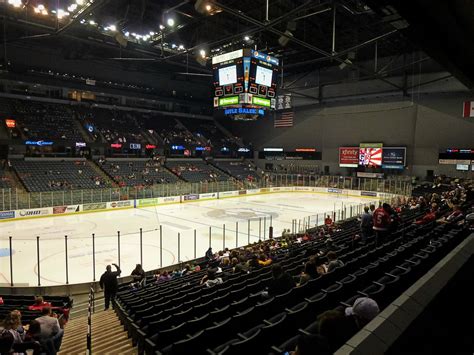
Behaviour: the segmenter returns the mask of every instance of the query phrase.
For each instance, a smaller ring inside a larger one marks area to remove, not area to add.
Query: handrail
[[[91,319],[92,317],[92,313],[95,313],[95,297],[93,285],[92,283],[89,290],[88,312],[88,317],[87,321],[88,323],[86,339],[87,345],[86,354],[88,355],[92,354],[92,323]]]

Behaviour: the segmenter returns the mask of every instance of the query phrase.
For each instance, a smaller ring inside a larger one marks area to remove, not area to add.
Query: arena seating
[[[167,116],[165,117],[153,117],[155,116],[146,118],[144,124],[146,129],[154,131],[163,141],[167,146],[174,145],[182,145],[189,148],[189,147],[202,144],[192,133],[182,126],[178,120],[172,117]]]
[[[179,177],[188,182],[222,181],[225,181],[231,178],[221,171],[201,160],[191,160],[189,161],[169,161],[166,163],[166,167]]]
[[[44,160],[28,161],[16,159],[11,161],[12,166],[21,181],[29,192],[53,191],[57,191],[69,189],[87,189],[105,187],[105,180],[90,166],[88,162],[84,160],[80,161],[52,161]]]
[[[228,174],[238,179],[243,180],[257,180],[258,176],[256,169],[254,165],[247,161],[236,160],[232,161],[220,160],[216,160],[212,163],[220,169],[224,171]]]
[[[74,115],[71,107],[64,104],[57,104],[34,101],[11,100],[10,104],[13,109],[13,115],[17,121],[17,125],[21,128],[24,135],[27,139],[36,140],[50,140],[54,141],[63,140],[73,142],[83,141],[84,139],[75,126],[74,121]]]
[[[137,113],[130,111],[113,110],[101,108],[93,108],[90,113],[89,117],[87,121],[100,131],[105,140],[110,143],[148,143],[148,142],[142,131],[142,121]]]
[[[180,180],[176,176],[160,165],[159,162],[151,160],[130,160],[122,159],[120,160],[106,161],[97,163],[111,178],[121,186],[148,186],[153,184],[174,183],[178,182]]]
[[[386,306],[460,242],[467,234],[467,229],[455,224],[427,225],[421,226],[411,223],[424,214],[422,209],[404,211],[402,217],[403,221],[398,231],[392,234],[389,241],[377,246],[371,238],[366,245],[355,244],[352,236],[358,229],[358,223],[355,219],[341,225],[342,230],[333,235],[335,250],[345,265],[284,293],[264,299],[260,293],[272,279],[270,267],[254,269],[249,273],[229,274],[223,273],[224,283],[210,288],[197,285],[205,271],[194,273],[159,284],[150,283],[142,290],[131,290],[124,284],[118,295],[118,315],[131,337],[138,345],[139,353],[154,354],[214,354],[273,353],[278,354],[293,350],[300,334],[314,333],[317,315],[330,308],[350,306],[357,297],[367,296],[376,300],[382,310]],[[323,241],[313,240],[305,243],[293,244],[290,248],[278,250],[274,256],[288,274],[294,277],[299,275],[307,258],[328,247]]]
[[[9,179],[5,176],[5,172],[3,168],[0,167],[0,189],[4,189],[12,187],[11,186]]]

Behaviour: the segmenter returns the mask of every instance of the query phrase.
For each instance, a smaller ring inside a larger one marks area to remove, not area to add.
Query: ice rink
[[[119,263],[118,230],[120,234],[120,263],[123,276],[129,275],[142,254],[144,270],[148,270],[194,259],[194,248],[198,257],[203,256],[209,245],[210,233],[213,250],[218,251],[225,246],[231,248],[256,241],[260,238],[268,238],[268,229],[271,221],[275,236],[280,236],[283,229],[291,229],[293,219],[300,220],[300,225],[311,216],[310,223],[313,227],[317,221],[321,224],[325,213],[346,207],[369,203],[369,199],[352,197],[338,198],[331,195],[312,193],[278,193],[225,199],[113,211],[14,221],[0,223],[1,242],[0,247],[0,283],[10,283],[10,262],[8,250],[9,244],[8,236],[12,236],[14,284],[38,285],[37,236],[40,236],[40,280],[42,286],[66,284],[66,259],[65,234],[68,241],[67,253],[69,283],[91,282],[93,278],[93,249],[92,234],[95,233],[95,279],[99,279],[107,264]],[[140,250],[140,228],[142,228],[142,250]],[[160,224],[162,229],[162,245],[160,249]]]

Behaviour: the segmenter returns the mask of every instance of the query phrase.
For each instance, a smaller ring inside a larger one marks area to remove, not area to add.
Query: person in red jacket
[[[388,235],[391,221],[390,214],[390,204],[384,203],[383,205],[375,210],[373,214],[373,229],[375,233],[376,237],[376,246],[382,244]]]

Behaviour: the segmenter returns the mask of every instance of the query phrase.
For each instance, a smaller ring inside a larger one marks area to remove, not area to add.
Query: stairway
[[[138,349],[132,346],[132,340],[128,336],[113,310],[104,311],[99,309],[92,317],[92,354],[128,354],[133,355],[138,354]],[[70,319],[65,328],[64,338],[61,346],[61,350],[58,355],[81,355],[86,353],[87,341],[86,342],[87,332],[87,315]]]
[[[116,187],[119,185],[114,181],[110,175],[109,175],[97,165],[97,163],[93,161],[87,161],[87,163],[93,170],[97,172],[98,176],[102,177],[107,183],[107,186]]]

